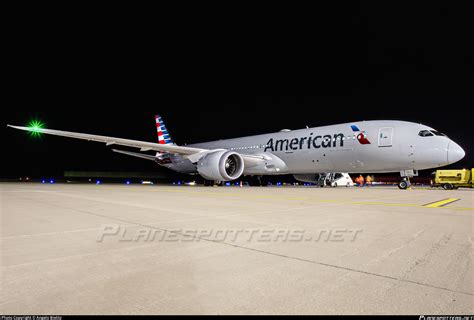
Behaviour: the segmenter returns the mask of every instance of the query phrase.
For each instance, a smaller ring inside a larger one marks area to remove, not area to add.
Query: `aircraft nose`
[[[450,164],[455,163],[461,160],[465,157],[465,151],[456,143],[452,141],[451,141],[448,148],[448,163]]]

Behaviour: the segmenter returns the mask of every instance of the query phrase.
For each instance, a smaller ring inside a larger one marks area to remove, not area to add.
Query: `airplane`
[[[280,132],[181,146],[174,143],[161,116],[155,116],[158,138],[158,143],[147,142],[96,135],[55,130],[34,127],[8,126],[12,128],[31,132],[37,134],[45,134],[104,143],[108,146],[122,146],[140,149],[140,152],[155,151],[156,155],[113,149],[114,152],[156,162],[160,166],[185,174],[198,175],[210,181],[223,182],[236,180],[244,176],[286,175],[291,173],[298,181],[309,182],[318,180],[318,173],[339,172],[359,174],[400,172],[401,177],[399,189],[408,189],[410,185],[409,178],[416,175],[419,170],[436,168],[455,163],[464,158],[465,152],[460,146],[445,135],[425,125],[403,121],[379,120],[357,122],[296,130],[285,129]]]

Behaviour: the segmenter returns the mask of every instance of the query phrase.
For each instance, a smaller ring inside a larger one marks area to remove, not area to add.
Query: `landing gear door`
[[[379,139],[378,146],[381,147],[392,147],[393,143],[393,127],[384,127],[386,128],[381,128],[379,132]]]

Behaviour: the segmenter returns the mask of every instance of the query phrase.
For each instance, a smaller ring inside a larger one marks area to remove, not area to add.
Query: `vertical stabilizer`
[[[174,144],[167,129],[165,124],[162,119],[160,115],[156,115],[156,124],[159,144],[164,144],[169,145]]]

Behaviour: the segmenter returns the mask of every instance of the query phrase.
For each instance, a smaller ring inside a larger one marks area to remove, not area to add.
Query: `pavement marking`
[[[424,207],[431,208],[435,208],[444,207],[450,204],[462,200],[458,198],[449,198],[447,199],[442,200],[427,204],[424,205]]]
[[[470,207],[450,207],[450,209],[461,211],[474,211],[474,208]]]

